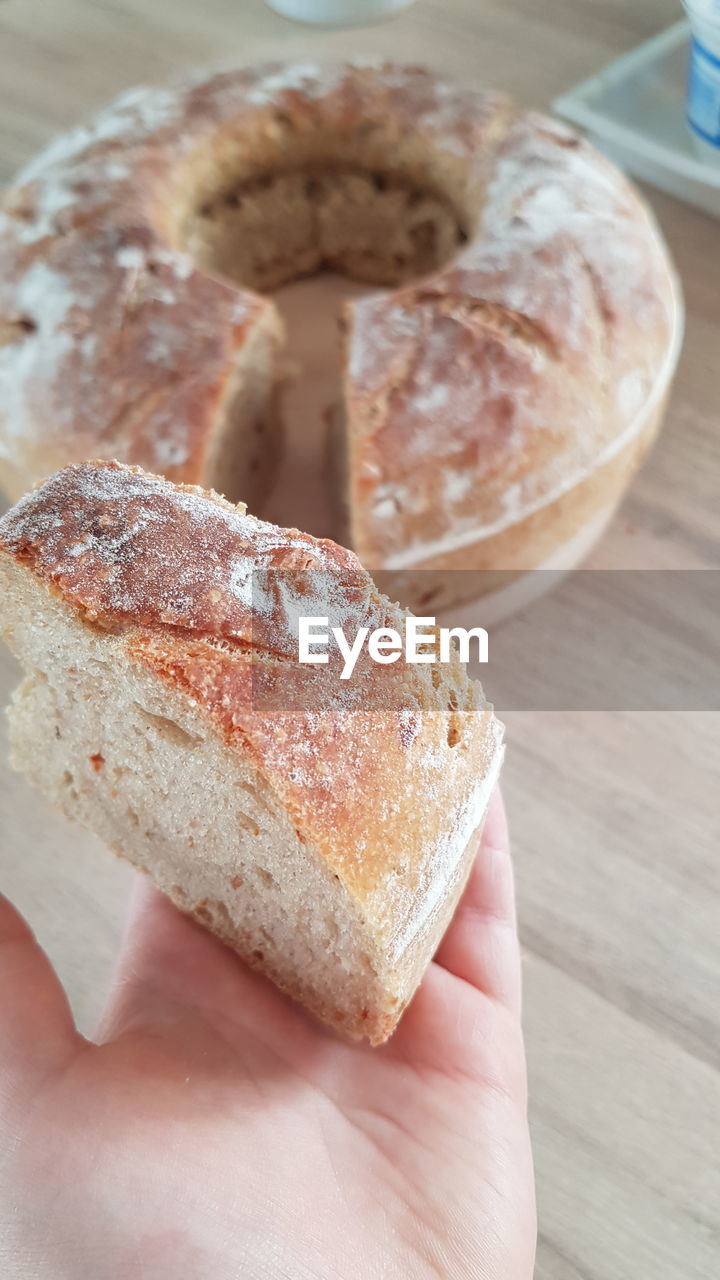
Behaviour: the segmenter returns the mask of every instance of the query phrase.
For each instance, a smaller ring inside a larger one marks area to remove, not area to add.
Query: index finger
[[[455,914],[435,956],[436,963],[507,1007],[519,1016],[521,1007],[521,965],[516,918],[514,881],[507,820],[501,794],[497,787],[490,803],[477,855],[466,887]]]

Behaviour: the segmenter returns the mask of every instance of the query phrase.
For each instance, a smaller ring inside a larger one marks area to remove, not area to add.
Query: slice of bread
[[[461,664],[374,666],[358,681],[342,681],[337,663],[301,668],[297,658],[297,612],[328,616],[332,624],[404,627],[403,611],[381,597],[353,554],[333,544],[256,520],[213,493],[176,485],[133,468],[105,462],[69,466],[22,499],[0,522],[0,627],[27,672],[10,708],[13,764],[66,812],[147,873],[164,892],[319,1017],[344,1033],[378,1043],[390,1035],[444,932],[467,875],[490,794],[500,768],[502,727]]]

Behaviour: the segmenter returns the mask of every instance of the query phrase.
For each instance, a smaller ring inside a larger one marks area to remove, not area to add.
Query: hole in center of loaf
[[[343,541],[345,535],[342,499],[345,478],[341,475],[344,422],[340,341],[338,313],[344,299],[370,293],[372,289],[331,272],[296,281],[275,292],[273,299],[282,315],[286,333],[285,360],[287,375],[280,388],[279,414],[284,426],[284,445],[270,495],[262,511],[264,517],[281,525],[303,528],[313,535]]]
[[[448,260],[467,236],[462,217],[446,194],[410,180],[409,176],[339,164],[314,165],[253,174],[237,180],[220,176],[213,187],[204,190],[188,208],[179,231],[182,247],[203,267],[258,291],[270,291],[298,278],[329,270],[365,283],[390,286],[428,274]]]
[[[172,239],[201,269],[255,291],[272,293],[286,327],[285,377],[276,393],[268,394],[267,358],[258,352],[240,359],[236,393],[232,385],[225,401],[223,425],[217,433],[208,480],[233,500],[243,499],[258,513],[283,525],[297,525],[316,535],[344,540],[344,521],[335,497],[345,487],[339,477],[329,480],[343,432],[339,314],[344,299],[372,289],[388,288],[429,275],[449,260],[466,240],[476,216],[464,167],[452,153],[440,153],[422,133],[399,137],[387,119],[365,120],[360,127],[276,111],[259,129],[220,134],[185,158],[178,186],[186,195],[174,214]],[[286,441],[280,450],[281,423]]]

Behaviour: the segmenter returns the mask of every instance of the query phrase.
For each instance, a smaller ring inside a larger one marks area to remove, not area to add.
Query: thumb
[[[64,1068],[84,1042],[77,1031],[64,990],[48,959],[26,923],[6,898],[0,894],[0,1097],[21,1085],[30,1089],[47,1075]]]

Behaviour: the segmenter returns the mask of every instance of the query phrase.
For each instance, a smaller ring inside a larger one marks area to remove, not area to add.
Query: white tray
[[[580,127],[593,143],[629,172],[655,186],[720,217],[720,163],[706,162],[696,154],[685,116],[685,105],[690,24],[682,21],[612,63],[599,73],[555,100],[552,106],[556,113]]]

